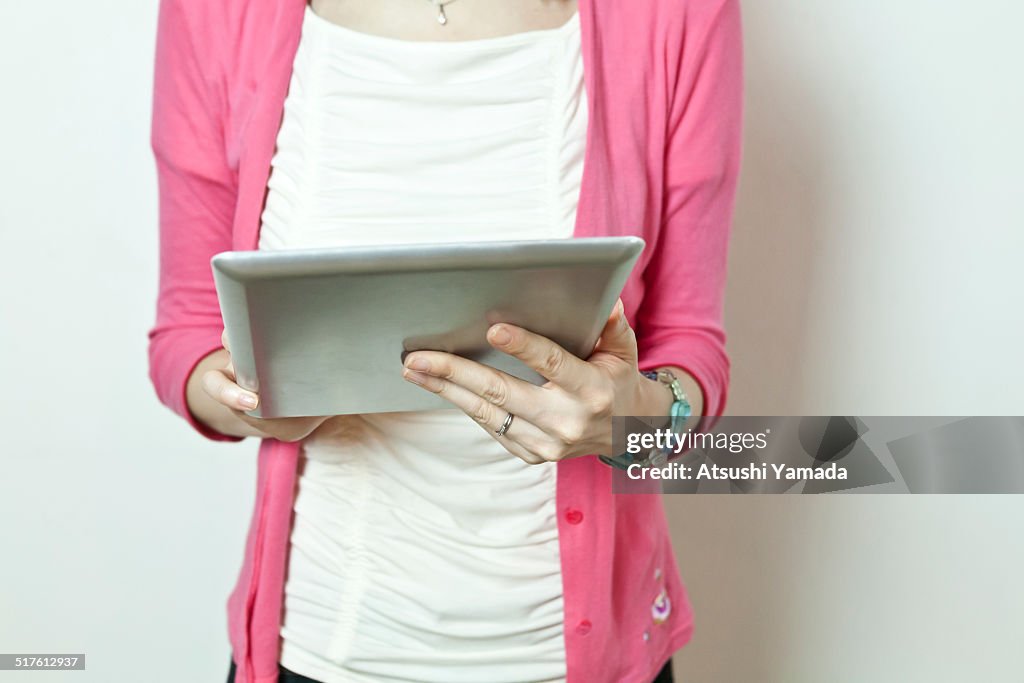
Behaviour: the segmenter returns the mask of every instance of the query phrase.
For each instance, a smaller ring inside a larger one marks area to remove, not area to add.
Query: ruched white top
[[[305,441],[296,498],[282,630],[282,664],[293,671],[329,683],[371,682],[504,683],[565,679],[562,590],[555,504],[555,465],[527,466],[459,410],[338,417]],[[571,237],[583,163],[586,115],[577,15],[561,27],[494,38],[451,42],[413,42],[365,34],[330,23],[307,8],[272,166],[259,246],[262,250],[366,244]]]

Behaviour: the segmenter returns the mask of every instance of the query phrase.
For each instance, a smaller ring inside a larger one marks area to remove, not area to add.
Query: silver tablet
[[[637,237],[615,237],[293,250],[224,252],[211,260],[238,384],[260,394],[260,406],[249,414],[262,417],[282,417],[424,410],[451,407],[447,401],[405,381],[401,376],[403,356],[417,349],[443,350],[473,359],[539,385],[545,380],[516,359],[494,350],[485,339],[486,329],[496,322],[508,322],[546,336],[581,358],[588,357],[645,243]]]

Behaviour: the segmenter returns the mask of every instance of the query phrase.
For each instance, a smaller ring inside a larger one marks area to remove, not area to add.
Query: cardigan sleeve
[[[226,160],[222,128],[223,105],[213,78],[211,61],[197,46],[210,45],[215,36],[204,37],[192,27],[200,27],[187,0],[161,0],[157,32],[151,134],[151,144],[156,162],[159,195],[160,271],[155,323],[149,332],[149,375],[160,400],[186,420],[197,432],[213,440],[236,441],[240,439],[213,431],[196,420],[187,407],[185,390],[188,377],[201,358],[220,348],[223,325],[209,261],[214,254],[231,248],[231,235],[236,192],[235,176]]]
[[[704,415],[719,416],[724,411],[729,378],[729,362],[725,347],[723,316],[728,244],[740,163],[742,115],[742,49],[739,0],[686,3],[691,8],[678,41],[677,74],[669,107],[664,162],[663,216],[654,253],[643,274],[645,297],[636,321],[641,370],[670,365],[680,367],[693,375],[704,393]]]

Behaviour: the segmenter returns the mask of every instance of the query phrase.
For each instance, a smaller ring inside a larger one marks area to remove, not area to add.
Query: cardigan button
[[[592,624],[589,620],[585,619],[580,621],[576,627],[576,631],[578,635],[585,636],[590,632],[592,628]]]
[[[583,520],[583,514],[580,510],[574,509],[568,509],[565,514],[565,518],[568,523],[574,525],[580,524]]]

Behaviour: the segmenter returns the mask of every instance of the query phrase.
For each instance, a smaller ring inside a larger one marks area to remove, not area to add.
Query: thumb
[[[601,333],[595,352],[600,351],[630,362],[636,361],[637,356],[637,348],[635,335],[626,318],[622,301],[619,298]]]

